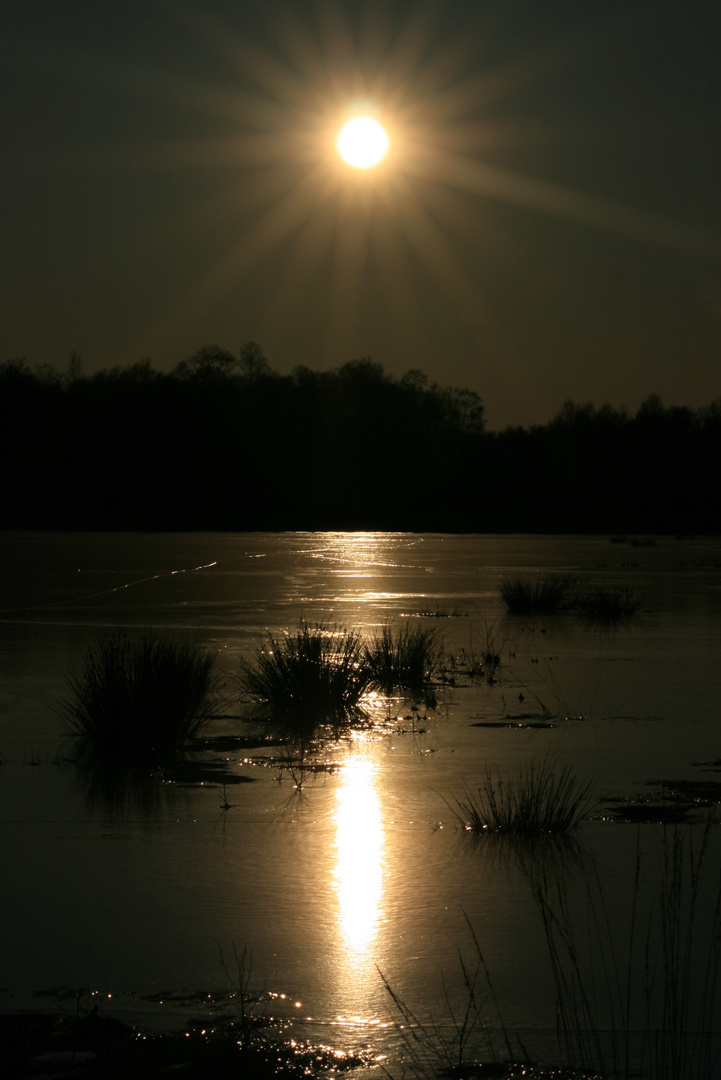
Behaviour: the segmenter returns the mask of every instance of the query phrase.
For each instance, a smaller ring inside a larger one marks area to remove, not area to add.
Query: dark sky
[[[0,359],[20,356],[64,369],[72,349],[81,355],[85,373],[146,358],[165,371],[203,345],[216,343],[235,352],[249,338],[261,343],[273,367],[284,374],[301,362],[319,370],[371,355],[396,376],[417,367],[442,384],[475,388],[484,398],[490,428],[547,421],[567,398],[635,407],[653,391],[668,404],[705,405],[721,393],[721,11],[718,0],[517,0],[421,3],[207,0],[4,0],[0,17],[0,111],[3,149]],[[335,155],[334,136],[346,116],[362,106],[388,126],[392,152],[378,169],[354,172]]]

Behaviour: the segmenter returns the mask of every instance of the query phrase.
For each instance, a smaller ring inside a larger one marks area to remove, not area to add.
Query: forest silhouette
[[[283,376],[273,371],[258,343],[246,342],[237,356],[217,346],[207,346],[165,374],[146,361],[85,376],[75,353],[62,374],[50,366],[32,369],[23,358],[0,364],[0,436],[5,464],[0,529],[173,531],[338,530],[369,529],[452,532],[715,534],[721,532],[717,474],[721,453],[721,397],[702,409],[665,405],[651,394],[633,415],[609,405],[567,403],[547,425],[487,432],[482,400],[475,391],[438,385],[417,369],[395,379],[370,357],[352,361],[332,371],[318,372],[302,366]]]

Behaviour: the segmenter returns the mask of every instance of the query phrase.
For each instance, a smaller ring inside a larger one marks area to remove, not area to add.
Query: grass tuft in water
[[[507,579],[501,585],[501,597],[509,613],[525,615],[547,615],[560,612],[569,606],[570,592],[573,582],[569,576],[554,574],[548,574],[542,577],[535,579],[520,576]]]
[[[467,831],[477,836],[488,833],[524,839],[552,835],[564,835],[575,829],[588,814],[595,802],[593,795],[594,780],[578,780],[572,768],[565,766],[557,770],[547,756],[539,760],[535,759],[521,766],[517,777],[504,780],[498,770],[494,771],[487,765],[483,783],[475,795],[469,792],[465,800],[457,799],[451,807],[457,819]]]
[[[65,732],[82,740],[86,748],[97,754],[112,754],[115,760],[141,760],[149,756],[163,757],[196,736],[210,718],[217,699],[218,680],[214,673],[216,654],[198,644],[195,639],[156,635],[149,631],[136,640],[121,631],[103,636],[85,652],[80,669],[66,679],[68,693],[57,709]]]
[[[361,636],[358,632],[328,627],[324,624],[311,625],[302,619],[296,631],[276,640],[271,634],[258,651],[255,665],[243,660],[240,672],[241,689],[257,702],[262,713],[270,718],[302,725],[346,721],[361,713],[360,700],[371,682],[371,673],[365,659]]]
[[[373,684],[385,693],[390,693],[396,688],[420,691],[429,681],[433,670],[440,660],[441,650],[436,630],[406,622],[394,633],[388,621],[365,649],[365,658]]]
[[[628,621],[638,615],[643,599],[636,596],[627,588],[619,589],[589,586],[578,590],[573,599],[573,608],[579,616],[592,622],[611,624]]]

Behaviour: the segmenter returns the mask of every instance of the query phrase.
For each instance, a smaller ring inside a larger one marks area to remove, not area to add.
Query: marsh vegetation
[[[717,1080],[721,1063],[721,1033],[718,1027],[719,962],[721,958],[721,873],[709,847],[714,824],[710,818],[699,832],[667,828],[658,834],[655,866],[644,863],[639,844],[628,881],[610,888],[590,853],[577,851],[573,862],[558,857],[560,849],[512,847],[505,851],[516,862],[532,898],[543,933],[557,1020],[555,1049],[544,1063],[506,1021],[477,932],[465,916],[472,943],[458,952],[463,991],[461,1001],[451,1001],[443,978],[436,1011],[421,1016],[381,972],[405,1051],[405,1067],[424,1080],[442,1075],[547,1078],[582,1080]],[[650,892],[642,883],[650,872],[656,884]],[[611,911],[624,912],[619,923]]]
[[[495,978],[532,1055],[560,1074],[561,1062],[594,1061],[576,1049],[540,1056],[533,1045],[549,1046],[554,1019],[543,922],[518,866],[546,881],[548,926],[555,929],[560,978],[571,980],[562,904],[566,906],[593,1017],[577,1017],[583,1038],[595,1027],[605,1058],[605,1080],[615,1076],[608,1040],[624,1021],[607,1019],[605,946],[588,965],[588,916],[600,890],[586,857],[595,853],[610,915],[609,940],[623,962],[628,954],[622,888],[636,829],[585,813],[564,832],[547,811],[559,802],[561,771],[570,762],[577,779],[598,766],[601,802],[623,821],[638,821],[645,858],[667,794],[656,780],[636,816],[626,806],[646,776],[670,776],[685,801],[673,811],[690,835],[703,805],[719,802],[711,780],[692,788],[687,767],[718,768],[713,703],[701,676],[716,627],[717,546],[662,540],[638,556],[642,569],[631,570],[607,537],[587,540],[367,536],[254,536],[67,540],[68,564],[90,568],[92,578],[66,574],[52,596],[83,603],[73,641],[113,618],[141,627],[151,608],[156,626],[176,625],[183,618],[218,643],[224,677],[237,675],[240,655],[258,670],[256,645],[285,657],[286,638],[298,652],[298,602],[288,581],[302,579],[303,604],[319,620],[306,622],[308,660],[318,671],[324,633],[339,647],[352,625],[359,638],[351,669],[359,679],[379,638],[382,659],[354,706],[341,697],[337,721],[320,722],[326,708],[273,707],[279,681],[271,678],[264,697],[229,695],[196,736],[180,742],[159,769],[143,760],[131,800],[111,765],[113,829],[104,803],[74,817],[72,842],[51,840],[54,880],[74,876],[106,900],[108,912],[87,927],[75,908],[75,881],[59,885],[57,926],[70,926],[92,978],[107,964],[107,985],[152,984],[153,972],[133,929],[141,921],[166,987],[181,986],[186,969],[199,986],[214,986],[191,926],[202,925],[254,940],[264,985],[307,996],[302,1011],[325,1023],[340,1015],[379,1019],[384,995],[371,964],[376,955],[413,1002],[419,1040],[441,1038],[443,1063],[429,1050],[428,1075],[483,1056],[483,1075],[512,1076],[511,1053],[501,1035],[474,945],[463,952],[466,969],[459,981],[453,958],[461,908],[469,912],[491,959]],[[590,587],[630,586],[648,598],[649,616],[610,635],[581,624],[571,605],[561,617],[506,616],[498,593],[500,573],[509,579],[533,566],[571,568]],[[91,772],[55,764],[53,754],[24,723],[29,675],[13,716],[23,755],[3,729],[3,790],[36,801],[38,820],[67,820],[67,807]],[[8,945],[9,981],[20,982],[27,956],[38,986],[47,971],[73,968],[76,949],[34,916],[48,871],[48,836],[28,840],[22,875],[9,885],[30,913],[9,912],[20,943]],[[32,677],[47,664],[47,696],[57,688],[68,659],[68,612],[60,608],[42,616]],[[400,686],[402,631],[436,629],[418,691]],[[656,869],[651,856],[640,876],[633,973],[643,1003],[646,924]],[[348,943],[344,883],[372,922],[366,964]],[[110,916],[129,959],[92,958],[92,946]],[[701,874],[694,938],[706,942],[702,925],[719,885]],[[121,593],[122,605],[107,597],[140,566],[169,576]],[[692,1025],[706,1022],[690,1001],[685,1051],[702,1077],[701,1043],[689,1050]],[[47,557],[39,541],[25,541],[21,556],[30,573]],[[656,1004],[661,1010],[662,958],[649,962]],[[355,831],[341,836],[338,809],[348,796]],[[706,955],[691,965],[692,997],[703,987]],[[345,1049],[369,1039],[367,1026],[342,1031]],[[173,573],[217,557],[221,569],[184,576]],[[372,1031],[382,1053],[397,1045],[382,1023]],[[528,1077],[544,1073],[510,1042]],[[369,900],[363,889],[379,868],[380,891]],[[645,1017],[632,1017],[631,1058]],[[422,708],[427,692],[441,699],[433,716]],[[482,1025],[493,1025],[494,1050],[483,1046]],[[409,911],[422,949],[409,949]],[[444,988],[435,977],[447,962],[455,966]],[[97,845],[98,830],[129,842]],[[456,793],[452,816],[436,793]],[[8,642],[32,617],[25,614],[7,632]],[[269,718],[305,715],[301,722],[268,723]],[[185,1041],[201,1054],[201,1030]],[[344,668],[342,657],[332,650],[330,668]],[[567,1030],[577,1036],[569,997]],[[546,762],[555,784],[540,781]],[[46,781],[65,798],[40,791]],[[657,563],[679,569],[663,577]],[[680,737],[689,757],[679,761]],[[44,647],[55,634],[55,653]]]
[[[259,715],[312,729],[315,724],[347,722],[362,715],[361,700],[371,683],[372,673],[366,661],[362,638],[358,631],[332,627],[324,623],[311,624],[301,619],[296,630],[279,637],[269,635],[257,650],[255,662],[242,660],[239,676],[241,690],[257,703]]]
[[[175,752],[201,732],[216,707],[220,683],[215,673],[216,654],[200,644],[196,638],[155,634],[148,630],[138,638],[132,638],[122,630],[102,636],[86,650],[79,668],[66,677],[67,692],[58,709],[64,733],[77,738],[85,750],[122,761],[155,759],[160,760]]]
[[[514,576],[503,581],[500,588],[500,594],[507,611],[512,615],[547,616],[571,611],[589,622],[612,624],[630,621],[641,610],[642,598],[635,595],[630,587],[618,588],[592,584],[580,585],[569,575],[547,574],[536,577]]]
[[[663,828],[656,867],[646,867],[638,847],[630,885],[623,896],[611,891],[595,863],[586,859],[581,889],[585,902],[578,903],[567,874],[549,870],[543,862],[526,861],[525,871],[542,924],[555,987],[559,1048],[564,1063],[616,1080],[645,1076],[655,1080],[717,1080],[721,1059],[718,1020],[719,962],[721,958],[721,872],[709,846],[716,824],[709,818],[699,833],[686,828]],[[621,903],[628,914],[622,937],[612,931],[611,911]],[[656,874],[656,892],[649,898],[642,885],[644,873]]]
[[[319,624],[313,625],[301,620],[296,630],[278,638],[270,635],[256,652],[255,661],[242,660],[239,677],[241,691],[256,703],[256,715],[302,727],[326,723],[348,723],[365,718],[364,697],[373,688],[387,695],[397,689],[421,692],[441,654],[441,645],[435,629],[404,623],[395,632],[388,621],[368,642],[358,630]]]
[[[643,601],[641,597],[636,596],[630,588],[613,588],[592,585],[576,589],[573,599],[573,609],[582,618],[590,622],[610,624],[626,622],[633,618],[639,613]]]
[[[569,608],[573,580],[569,576],[552,573],[533,578],[522,576],[514,576],[503,581],[500,589],[501,597],[509,613],[513,614],[534,616],[555,614]]]
[[[441,655],[441,647],[436,630],[405,620],[395,632],[389,622],[385,623],[380,632],[375,634],[369,644],[365,645],[365,661],[371,676],[371,684],[389,695],[394,689],[406,689],[418,692],[428,683]]]
[[[571,766],[562,766],[545,756],[521,764],[516,776],[504,777],[499,769],[486,765],[485,774],[476,792],[469,791],[464,798],[456,798],[449,804],[457,820],[465,830],[475,836],[493,835],[525,839],[565,835],[578,827],[589,815],[595,804],[593,779],[580,780]]]

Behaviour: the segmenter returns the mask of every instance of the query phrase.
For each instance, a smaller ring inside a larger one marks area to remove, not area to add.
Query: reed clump
[[[198,643],[194,638],[157,635],[149,631],[133,640],[123,631],[106,634],[86,650],[80,668],[66,679],[67,695],[58,708],[64,732],[82,740],[85,748],[96,754],[112,754],[115,759],[134,760],[153,755],[162,756],[175,750],[198,734],[209,719],[216,705],[219,681],[214,672],[216,654]]]
[[[397,688],[419,691],[427,684],[440,658],[441,648],[435,628],[426,628],[419,624],[414,626],[406,622],[395,632],[387,621],[364,650],[365,662],[370,673],[372,684],[385,693],[390,693]]]
[[[329,627],[323,623],[312,625],[301,619],[297,630],[277,639],[270,634],[258,651],[255,662],[242,661],[239,679],[242,691],[257,702],[260,713],[270,718],[304,724],[343,722],[361,714],[360,700],[371,684],[371,672],[365,659],[363,643],[359,632]]]
[[[581,617],[591,622],[611,624],[629,621],[638,615],[643,599],[634,594],[629,588],[605,588],[601,586],[589,586],[577,590],[573,599],[573,609]]]
[[[509,613],[524,615],[549,615],[565,610],[569,607],[573,582],[572,578],[565,575],[547,574],[541,577],[533,579],[521,576],[512,577],[502,582],[500,590],[501,597]]]
[[[569,765],[557,769],[547,756],[521,765],[516,778],[504,779],[498,769],[493,770],[487,765],[483,782],[475,794],[469,792],[465,799],[457,799],[451,807],[457,819],[466,830],[477,836],[489,834],[525,839],[549,835],[562,836],[574,830],[589,813],[595,803],[593,794],[594,779],[580,780]]]

